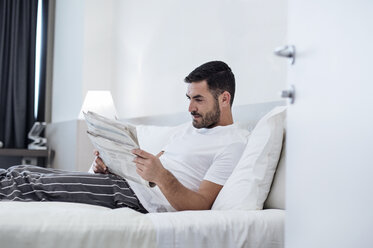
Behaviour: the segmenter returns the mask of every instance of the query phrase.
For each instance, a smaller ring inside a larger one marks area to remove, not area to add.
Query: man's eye
[[[196,102],[202,102],[202,100],[200,99],[195,99]]]

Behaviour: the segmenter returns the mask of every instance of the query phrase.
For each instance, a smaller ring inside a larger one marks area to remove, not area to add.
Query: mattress
[[[100,247],[258,247],[279,248],[284,246],[284,210],[236,211],[186,211],[170,213],[158,213],[142,214],[127,208],[122,208],[113,210],[108,208],[84,204],[55,202],[0,202],[0,247],[26,247],[31,248],[36,247],[40,248],[47,247],[87,247],[91,248]]]
[[[277,248],[284,247],[284,228],[285,210],[266,209],[268,210],[248,211],[188,211],[169,213],[152,213],[147,215],[153,222],[157,231],[157,243],[158,247],[209,247],[220,248],[230,247]]]
[[[92,248],[113,247],[156,247],[156,231],[154,226],[147,216],[127,208],[122,208],[113,210],[105,207],[74,203],[50,202],[0,202],[0,246],[6,248],[18,248],[22,247],[33,248],[59,248],[88,247]]]

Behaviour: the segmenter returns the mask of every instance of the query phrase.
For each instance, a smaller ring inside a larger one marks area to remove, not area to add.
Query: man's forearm
[[[205,180],[201,182],[198,192],[192,191],[181,184],[172,173],[165,169],[159,159],[163,152],[160,153],[156,156],[140,149],[135,149],[131,152],[137,156],[134,160],[136,164],[136,171],[141,177],[148,181],[156,183],[171,205],[177,210],[204,210],[210,209],[214,201],[222,186]]]
[[[169,202],[175,209],[179,211],[184,210],[206,210],[210,209],[212,204],[202,195],[197,192],[191,190],[182,185],[176,178],[172,173],[167,170],[165,170],[161,179],[157,184],[158,186]]]

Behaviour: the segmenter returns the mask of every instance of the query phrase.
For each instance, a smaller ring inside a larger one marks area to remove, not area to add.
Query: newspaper
[[[128,180],[143,184],[149,187],[153,187],[156,185],[143,179],[136,171],[136,165],[133,160],[136,156],[130,152],[132,150],[140,147],[137,138],[136,127],[129,124],[120,122],[116,120],[112,120],[92,112],[88,111],[87,113],[83,113],[88,127],[87,134],[94,146],[100,153],[100,157],[108,168],[109,172],[115,174]]]

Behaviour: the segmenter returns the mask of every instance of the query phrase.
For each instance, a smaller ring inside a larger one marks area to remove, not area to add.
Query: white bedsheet
[[[155,229],[151,221],[143,214],[127,208],[122,208],[113,210],[108,208],[84,204],[72,203],[50,202],[0,202],[0,247],[5,248],[20,248],[24,247],[31,248],[60,248],[87,247],[91,248],[116,247],[156,247],[156,236]]]
[[[157,229],[157,239],[158,247],[212,247],[216,248],[221,247],[225,247],[276,248],[284,247],[284,226],[285,210],[273,210],[245,211],[187,211],[183,212],[148,214],[147,216],[151,218]]]
[[[108,208],[76,203],[48,202],[0,202],[0,247],[9,248],[14,247],[41,248],[90,247],[88,248],[117,247],[211,247],[217,248],[246,247],[257,248],[261,247],[270,248],[279,248],[284,246],[284,210],[236,211],[188,211],[169,213],[160,213],[142,214],[127,208],[122,208],[113,210]]]

